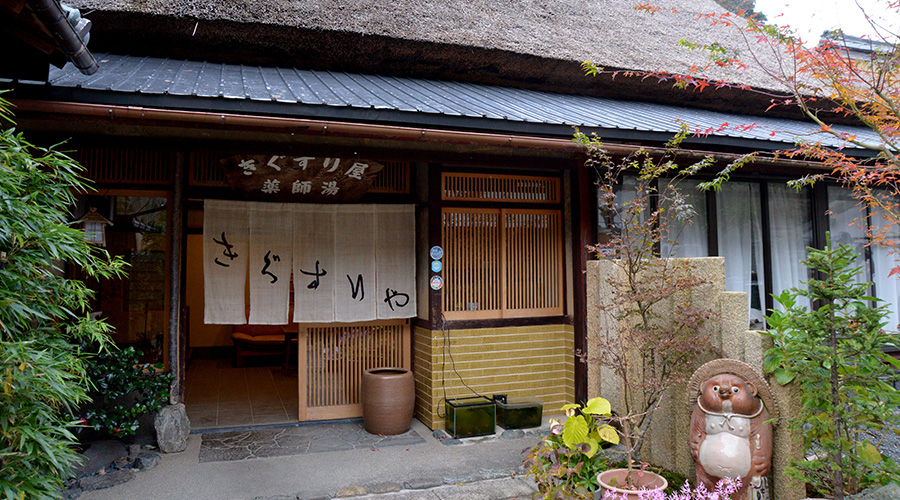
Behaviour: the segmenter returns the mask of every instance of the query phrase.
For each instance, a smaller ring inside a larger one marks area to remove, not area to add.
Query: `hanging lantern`
[[[84,239],[89,243],[104,247],[106,246],[106,240],[105,229],[107,225],[111,225],[113,223],[98,213],[96,207],[90,207],[89,211],[78,221],[82,226],[84,233]]]

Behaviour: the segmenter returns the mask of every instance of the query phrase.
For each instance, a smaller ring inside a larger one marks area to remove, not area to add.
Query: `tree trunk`
[[[838,367],[838,341],[836,328],[832,327],[830,333],[830,338],[832,357],[832,362],[830,370],[831,386],[832,414],[833,429],[834,431],[833,437],[837,452],[834,457],[833,486],[833,496],[834,500],[843,500],[844,496],[843,474],[842,461],[841,427],[842,423],[838,409],[840,402]],[[835,323],[833,303],[829,313],[831,325]]]

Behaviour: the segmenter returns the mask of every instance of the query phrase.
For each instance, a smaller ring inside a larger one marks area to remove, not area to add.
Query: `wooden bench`
[[[244,358],[248,356],[267,356],[277,355],[284,356],[286,352],[286,334],[283,326],[277,325],[235,325],[231,336],[235,349],[234,366],[239,367],[243,366]]]

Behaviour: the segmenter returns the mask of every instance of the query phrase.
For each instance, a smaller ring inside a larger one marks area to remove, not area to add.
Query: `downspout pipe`
[[[58,46],[75,66],[84,74],[89,75],[94,74],[99,68],[97,61],[88,50],[81,34],[69,23],[66,13],[60,4],[58,0],[27,0],[36,16],[47,29],[56,41]],[[83,18],[79,24],[81,33],[87,33],[90,28],[90,21]]]

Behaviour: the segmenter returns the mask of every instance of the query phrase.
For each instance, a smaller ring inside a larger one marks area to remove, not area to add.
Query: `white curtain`
[[[244,203],[217,200],[206,200],[204,209],[203,260],[205,298],[204,319],[205,324],[243,324],[247,323],[245,307],[245,293],[247,272],[249,237],[249,211]]]
[[[828,195],[830,215],[829,222],[832,243],[835,247],[840,243],[850,245],[858,254],[856,265],[864,268],[856,278],[856,282],[872,282],[875,286],[874,295],[883,301],[877,305],[888,305],[887,330],[897,330],[900,319],[900,281],[896,275],[889,277],[890,270],[897,265],[898,254],[890,252],[896,249],[874,244],[870,247],[872,262],[865,259],[865,245],[869,242],[866,232],[866,213],[865,206],[851,196],[848,190],[839,186],[828,186]],[[873,212],[870,219],[871,225],[876,233],[886,226],[887,222],[881,214]],[[896,241],[898,228],[888,229],[888,236]]]
[[[661,257],[691,258],[708,256],[708,242],[707,237],[708,225],[707,220],[706,197],[705,193],[697,188],[701,181],[689,180],[681,180],[676,183],[679,190],[686,198],[685,202],[692,207],[695,213],[692,219],[686,223],[671,219],[668,223],[668,233],[661,245]],[[660,193],[664,193],[670,180],[661,178],[659,188]],[[677,241],[677,245],[673,245],[672,241]]]
[[[874,265],[873,281],[875,286],[875,295],[882,300],[878,305],[887,305],[889,313],[885,330],[898,331],[898,322],[900,322],[900,313],[898,309],[900,305],[900,275],[888,276],[892,268],[900,264],[898,260],[897,248],[891,248],[881,245],[873,244],[871,248]],[[872,214],[872,224],[876,234],[888,225],[887,221],[880,213],[876,212]],[[896,226],[887,230],[886,237],[897,242],[898,229]]]
[[[250,202],[249,206],[250,260],[249,278],[250,298],[250,311],[249,324],[284,325],[288,323],[293,248],[293,222],[291,205],[287,204]]]
[[[805,189],[799,192],[782,183],[768,183],[769,221],[772,269],[772,293],[777,294],[794,287],[802,288],[801,282],[809,279],[808,268],[801,263],[808,255],[807,247],[813,245],[813,234],[808,193]],[[775,301],[775,309],[783,310],[782,306]]]
[[[205,322],[211,324],[243,324],[247,322],[245,311],[245,294],[248,271],[250,276],[250,324],[286,324],[290,321],[306,323],[353,322],[412,317],[416,315],[415,249],[415,217],[413,205],[304,205],[206,200],[204,215]],[[294,282],[294,314],[290,316],[290,282]]]
[[[853,248],[857,254],[856,266],[862,266],[862,272],[856,276],[856,282],[860,283],[871,281],[870,271],[865,259],[865,246],[867,242],[866,229],[866,216],[865,207],[852,197],[847,189],[832,185],[827,188],[829,212],[829,228],[832,246],[836,247],[840,244],[846,244]]]
[[[376,300],[377,318],[382,319],[404,318],[412,316],[416,312],[415,275],[415,214],[413,205],[379,205],[374,207],[376,236],[375,242],[377,295]]]
[[[293,321],[299,323],[329,323],[334,321],[334,294],[336,279],[334,263],[334,211],[330,205],[309,205],[294,205],[294,256],[293,260],[294,288],[294,308]]]
[[[759,187],[756,183],[726,182],[717,194],[717,217],[719,254],[725,257],[726,289],[730,291],[742,291],[748,294],[751,326],[762,324],[765,300],[764,271],[762,249],[762,232]]]
[[[376,237],[374,212],[370,206],[356,205],[334,206],[334,269],[335,277],[334,300],[334,317],[337,322],[367,321],[376,319],[376,308],[375,304],[378,299],[375,277],[375,245]]]

